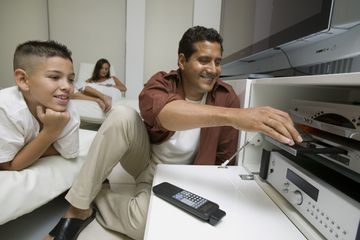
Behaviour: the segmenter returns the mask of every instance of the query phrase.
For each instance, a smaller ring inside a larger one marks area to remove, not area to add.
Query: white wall
[[[153,0],[147,1],[146,8],[146,19],[145,42],[145,58],[144,81],[145,82],[154,74],[159,71],[168,71],[177,69],[177,55],[178,43],[182,35],[193,23],[193,0],[184,0],[180,1],[176,0]]]
[[[126,74],[128,91],[127,98],[137,98],[145,82],[154,74],[159,71],[170,71],[178,68],[177,63],[177,57],[178,43],[185,31],[190,27],[196,25],[203,25],[208,27],[212,27],[218,30],[220,25],[221,7],[221,0],[185,0],[181,1],[173,0],[133,0],[127,2],[127,35],[126,58]],[[145,16],[142,15],[145,8]]]
[[[131,0],[127,2],[126,30],[126,79],[127,79],[126,83],[127,87],[126,98],[131,99],[137,99],[140,92],[143,87],[144,71],[144,49],[145,27],[145,11],[146,7],[145,0]]]
[[[218,31],[220,30],[221,8],[222,4],[222,0],[194,0],[194,5],[193,24],[194,26],[199,25],[213,28]]]
[[[125,42],[126,32],[125,28],[126,18],[126,0],[108,0],[104,1],[92,0],[49,0],[50,39],[58,41],[63,43],[69,47],[73,53],[73,57],[76,74],[80,62],[90,63],[94,63],[101,58],[105,58],[109,60],[111,64],[115,69],[117,76],[126,83],[125,74]]]
[[[80,62],[93,62],[103,57],[108,59],[114,67],[119,78],[126,82],[125,75],[125,34],[126,12],[126,0],[108,0],[105,2],[94,0],[78,0],[74,1],[70,0],[34,0],[30,1],[24,0],[0,0],[0,33],[1,37],[0,52],[0,87],[7,87],[15,84],[12,78],[12,60],[14,51],[17,45],[28,40],[46,40],[51,39],[66,44],[73,53],[74,64],[76,73]],[[48,24],[48,16],[47,7],[49,7],[49,27]]]
[[[194,25],[204,25],[218,29],[220,22],[221,0],[185,0],[181,1],[175,0],[108,0],[103,2],[94,0],[48,0],[49,6],[50,32],[48,34],[46,0],[33,0],[30,5],[27,0],[0,0],[0,33],[2,37],[2,42],[8,40],[9,44],[1,44],[0,65],[0,74],[7,64],[10,64],[5,79],[11,78],[12,74],[11,64],[13,51],[15,47],[14,39],[31,39],[35,38],[46,40],[48,35],[53,39],[64,43],[72,50],[76,72],[80,62],[94,62],[101,57],[108,58],[116,70],[117,75],[128,85],[127,97],[136,98],[146,81],[155,73],[160,70],[169,71],[177,68],[177,53],[178,43],[183,33],[190,27]],[[0,75],[0,87],[10,86],[3,83],[4,74]],[[13,29],[20,29],[19,33],[24,34],[24,37],[19,37],[14,34],[18,32]],[[21,10],[21,15],[13,14]],[[7,24],[14,21],[16,28],[11,24]],[[9,38],[4,38],[10,33]],[[102,27],[94,27],[98,24]]]
[[[30,0],[32,1],[24,0],[0,0],[0,34],[1,38],[0,51],[0,88],[16,85],[13,79],[13,56],[15,49],[19,44],[29,40],[48,40],[47,12],[46,5],[46,0]]]

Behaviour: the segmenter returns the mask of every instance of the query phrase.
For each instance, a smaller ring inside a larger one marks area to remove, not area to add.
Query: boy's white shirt
[[[190,164],[192,163],[197,152],[200,140],[200,128],[191,129],[182,131],[177,131],[166,141],[160,144],[152,144],[152,156],[156,163],[171,164]],[[200,101],[193,101],[186,99],[185,100],[189,102],[200,104],[205,104],[207,95],[206,93]]]
[[[40,130],[40,126],[37,120],[30,112],[21,92],[19,91],[17,86],[10,87],[0,90],[0,162],[6,162],[12,160],[20,149],[37,136]],[[58,152],[65,158],[73,158],[78,156],[79,152],[79,133],[80,117],[73,105],[69,102],[67,109],[71,117],[69,121],[53,145]]]

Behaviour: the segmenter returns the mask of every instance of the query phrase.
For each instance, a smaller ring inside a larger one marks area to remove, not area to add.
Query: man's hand
[[[42,130],[48,132],[46,133],[50,135],[56,137],[59,135],[70,119],[70,115],[67,111],[63,112],[58,112],[48,108],[45,109],[41,106],[37,106],[37,115],[39,120],[42,124],[43,126]]]
[[[258,107],[254,108],[250,108],[242,109],[239,113],[238,109],[234,109],[231,119],[232,119],[232,126],[241,130],[261,132],[285,144],[294,145],[294,140],[298,142],[302,142],[302,138],[298,132],[295,128],[293,122],[290,117],[288,113],[282,111],[271,107]]]

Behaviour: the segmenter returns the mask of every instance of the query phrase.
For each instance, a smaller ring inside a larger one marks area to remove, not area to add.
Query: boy
[[[53,41],[28,41],[18,46],[15,51],[13,64],[14,70],[14,77],[17,86],[7,88],[0,91],[0,163],[0,170],[21,170],[33,164],[41,157],[55,155],[60,155],[65,158],[73,158],[78,156],[79,150],[79,129],[80,119],[78,114],[71,104],[69,96],[74,90],[73,83],[75,75],[74,74],[71,53],[65,46]]]

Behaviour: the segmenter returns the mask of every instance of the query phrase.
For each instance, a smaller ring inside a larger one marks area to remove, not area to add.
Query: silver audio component
[[[265,136],[265,140],[293,155],[293,156],[297,156],[301,154],[305,154],[318,155],[327,160],[332,162],[337,165],[343,167],[356,174],[360,174],[360,151],[358,145],[356,149],[354,146],[347,146],[345,142],[342,143],[316,135],[311,135],[313,139],[312,141],[302,143],[291,146],[281,143],[274,139],[268,136]],[[360,179],[360,175],[358,175],[357,179]]]
[[[335,240],[360,240],[360,203],[346,195],[300,166],[288,159],[283,155],[278,152],[271,152],[268,164],[266,180],[286,199],[296,208],[299,213],[303,216],[320,232],[328,239]],[[359,191],[359,189],[354,189],[354,191]]]
[[[344,104],[333,103],[325,102],[311,101],[301,100],[293,100],[291,108],[290,113],[294,122],[310,126],[336,135],[355,140],[360,141],[360,105]]]

